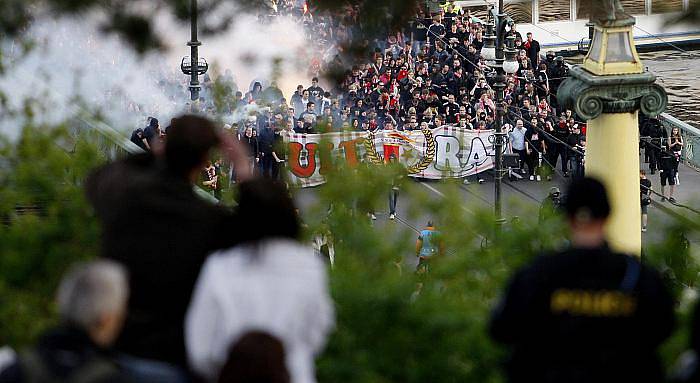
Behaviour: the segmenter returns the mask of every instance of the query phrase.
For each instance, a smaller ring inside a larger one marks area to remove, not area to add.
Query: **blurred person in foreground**
[[[126,266],[130,274],[131,297],[129,301],[129,311],[124,330],[116,345],[117,350],[135,356],[162,361],[187,368],[184,342],[184,318],[199,271],[207,255],[215,250],[229,247],[237,243],[240,225],[232,211],[204,200],[195,194],[193,185],[207,161],[211,150],[218,147],[233,164],[240,181],[250,178],[247,154],[241,143],[229,135],[218,132],[210,121],[201,117],[187,115],[174,119],[163,148],[156,144],[152,152],[131,156],[104,166],[89,177],[86,184],[86,193],[102,225],[101,256],[119,261]]]
[[[128,293],[127,275],[124,268],[112,261],[96,261],[74,267],[61,281],[57,294],[57,305],[60,318],[60,324],[40,337],[37,346],[20,353],[18,359],[0,374],[0,382],[5,383],[37,382],[116,383],[135,381],[129,378],[127,372],[117,363],[115,355],[110,351],[110,347],[120,332],[126,312]]]
[[[515,274],[508,287],[504,298],[493,314],[490,331],[494,341],[510,346],[512,354],[506,368],[509,382],[662,382],[664,374],[656,349],[670,334],[674,326],[673,302],[659,275],[653,270],[641,264],[636,257],[612,252],[608,247],[604,229],[611,209],[604,186],[594,179],[584,178],[571,183],[564,206],[571,232],[571,248],[558,253],[541,256]]]
[[[286,366],[294,383],[315,383],[314,358],[322,350],[329,332],[334,324],[334,311],[327,284],[326,266],[311,247],[300,243],[300,224],[292,201],[284,186],[269,179],[260,179],[241,185],[238,213],[241,220],[247,224],[237,233],[242,244],[208,256],[199,276],[185,323],[186,342],[189,361],[194,372],[209,382],[215,381],[228,357],[230,347],[250,330],[264,331],[280,339],[286,352]],[[265,227],[265,231],[251,229]]]
[[[217,383],[290,383],[290,378],[285,363],[285,354],[284,347],[280,340],[266,333],[257,331],[252,331],[243,335],[230,349],[227,360],[220,373]]]

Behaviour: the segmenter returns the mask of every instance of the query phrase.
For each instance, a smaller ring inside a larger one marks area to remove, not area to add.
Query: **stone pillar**
[[[647,73],[600,75],[591,73],[582,66],[577,66],[570,69],[571,77],[565,80],[559,88],[558,98],[561,105],[576,112],[580,117],[588,122],[586,134],[587,138],[587,147],[585,157],[585,174],[599,179],[606,187],[611,201],[612,213],[607,229],[608,239],[612,248],[616,251],[639,255],[641,251],[641,218],[639,172],[639,142],[638,111],[652,117],[664,111],[668,99],[663,88],[655,84],[655,75]]]
[[[639,148],[638,144],[639,136],[637,126],[637,111],[626,113],[606,113],[588,122],[587,130],[586,175],[601,180],[607,189],[612,208],[611,216],[607,228],[607,233],[611,247],[618,251],[634,254],[639,254],[641,247],[641,235],[640,202],[638,197],[640,193],[639,172]]]

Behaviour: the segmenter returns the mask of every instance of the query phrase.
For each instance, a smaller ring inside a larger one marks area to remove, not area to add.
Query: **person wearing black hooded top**
[[[193,187],[212,149],[219,146],[223,153],[235,166],[240,185],[245,183],[251,176],[246,149],[242,143],[229,135],[219,133],[212,122],[202,117],[187,115],[176,119],[170,129],[163,151],[132,156],[101,167],[87,179],[85,188],[88,200],[93,207],[102,227],[101,256],[121,262],[127,268],[130,275],[130,289],[129,310],[124,329],[116,344],[116,350],[138,357],[166,362],[187,368],[184,344],[183,321],[193,287],[206,256],[214,250],[233,246],[239,239],[240,225],[234,213],[223,207],[212,204],[195,194]]]
[[[511,356],[507,363],[506,371],[509,382],[571,383],[596,382],[664,382],[664,373],[657,351],[659,346],[671,333],[675,325],[674,302],[658,273],[632,256],[615,252],[608,247],[604,228],[611,211],[605,187],[598,181],[587,177],[572,181],[564,205],[568,223],[571,229],[571,248],[557,253],[542,255],[517,272],[511,280],[504,297],[493,313],[490,326],[491,338],[511,348]]]
[[[130,141],[145,151],[151,150],[146,139],[144,135],[143,129],[139,128],[132,132],[132,134],[130,138]]]
[[[641,135],[648,138],[646,142],[645,149],[649,154],[649,165],[650,173],[653,175],[657,169],[660,169],[660,155],[664,145],[666,144],[668,135],[665,129],[656,117],[652,117],[648,119],[642,129]]]
[[[143,135],[146,140],[148,144],[148,148],[151,149],[160,136],[160,128],[159,121],[155,118],[149,118],[149,125],[143,130]]]

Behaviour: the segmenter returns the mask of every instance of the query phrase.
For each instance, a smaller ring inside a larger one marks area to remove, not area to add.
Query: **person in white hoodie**
[[[241,336],[250,331],[264,331],[283,341],[286,357],[286,366],[290,374],[292,383],[315,383],[314,358],[324,347],[328,334],[334,325],[334,307],[328,291],[327,267],[310,246],[299,243],[300,225],[292,200],[283,186],[270,180],[260,179],[241,186],[238,209],[241,218],[246,224],[242,235],[247,240],[232,248],[212,254],[204,264],[195,288],[185,322],[185,336],[188,358],[192,370],[207,382],[215,381],[228,356],[229,349]]]

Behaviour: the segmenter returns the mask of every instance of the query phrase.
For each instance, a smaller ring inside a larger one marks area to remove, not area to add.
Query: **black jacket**
[[[491,324],[492,339],[512,347],[512,357],[506,367],[510,382],[663,382],[663,371],[655,349],[671,332],[674,326],[673,302],[657,272],[640,264],[636,258],[613,253],[606,247],[594,249],[573,249],[554,255],[540,257],[516,274],[508,287],[505,298],[494,313]]]
[[[212,205],[194,194],[191,184],[184,179],[171,174],[156,163],[152,156],[138,155],[104,166],[89,177],[86,186],[87,196],[102,224],[101,256],[119,261],[129,269],[131,291],[127,321],[116,346],[118,350],[134,356],[168,362],[181,366],[186,366],[183,323],[193,287],[206,256],[214,250],[232,246],[236,243],[239,234],[233,213],[223,208]]]
[[[84,331],[71,327],[66,326],[55,329],[43,335],[34,349],[25,353],[20,354],[18,361],[8,367],[0,373],[0,383],[21,383],[39,380],[44,381],[73,381],[87,374],[91,374],[95,378],[87,380],[93,383],[125,383],[130,381],[118,365],[109,351],[101,348],[94,343]]]

